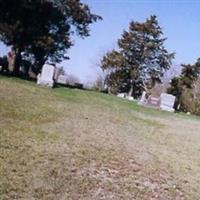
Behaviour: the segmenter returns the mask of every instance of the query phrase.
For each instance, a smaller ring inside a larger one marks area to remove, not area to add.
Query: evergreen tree
[[[113,50],[105,54],[101,61],[101,69],[108,71],[107,83],[111,88],[114,86],[114,91],[120,91],[127,92],[137,98],[143,90],[147,90],[153,87],[156,82],[160,82],[163,75],[166,70],[170,68],[172,58],[174,57],[174,53],[169,53],[164,46],[164,41],[167,39],[162,37],[163,33],[161,28],[158,23],[156,16],[152,16],[143,23],[132,21],[129,26],[129,30],[123,32],[122,37],[118,41],[118,50]]]

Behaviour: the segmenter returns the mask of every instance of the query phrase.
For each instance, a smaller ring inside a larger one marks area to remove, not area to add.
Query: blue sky
[[[91,30],[91,36],[84,39],[74,38],[75,45],[69,51],[70,60],[62,63],[65,68],[66,72],[71,73],[77,76],[84,82],[94,80],[97,73],[97,65],[101,57],[106,51],[116,47],[116,43],[123,30],[128,28],[128,24],[132,20],[143,22],[148,17],[153,14],[158,16],[159,23],[163,29],[164,36],[168,38],[165,45],[169,51],[177,53],[174,60],[174,64],[187,63],[193,63],[200,55],[200,0],[82,0],[82,2],[88,4],[93,12],[102,16],[103,20],[96,23],[90,26]],[[5,49],[1,44],[0,47],[0,55],[2,55]]]

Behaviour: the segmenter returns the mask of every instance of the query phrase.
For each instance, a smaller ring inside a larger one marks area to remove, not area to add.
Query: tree
[[[176,96],[176,98],[174,108],[177,110],[181,109],[180,108],[180,104],[181,96],[183,92],[182,82],[180,78],[179,77],[175,77],[171,80],[170,85],[171,86],[167,89],[167,93],[171,94],[175,96]]]
[[[182,70],[181,77],[180,77],[182,81],[182,85],[188,88],[193,88],[194,84],[195,80],[196,81],[200,74],[200,59],[198,59],[196,63],[194,65],[188,64],[187,65],[183,64],[182,66]]]
[[[106,92],[105,89],[106,91],[105,87],[105,83],[104,85],[105,80],[105,76],[104,78],[103,74],[98,74],[98,75],[94,83],[93,84],[92,89],[97,90],[95,91]]]
[[[175,108],[176,110],[187,111],[187,107],[190,107],[187,105],[185,105],[184,100],[185,102],[187,101],[186,96],[189,97],[189,96],[185,94],[192,92],[191,91],[191,90],[195,90],[196,84],[197,81],[200,75],[200,58],[198,59],[197,59],[196,63],[192,65],[190,64],[182,64],[182,69],[180,77],[174,77],[171,81],[170,86],[167,91],[175,96],[176,96]],[[192,95],[194,99],[195,97],[195,93]]]
[[[0,15],[0,40],[4,42],[7,45],[12,45],[16,52],[16,56],[15,73],[18,73],[21,60],[21,51],[28,55],[31,55],[35,63],[36,73],[40,71],[42,65],[49,60],[53,62],[60,62],[67,57],[66,52],[73,44],[71,37],[74,33],[81,37],[85,37],[89,36],[89,25],[102,17],[91,13],[89,7],[78,0],[5,0],[0,0],[0,6],[1,10]]]
[[[142,90],[147,90],[153,87],[156,83],[161,81],[161,78],[166,70],[170,68],[172,58],[174,57],[174,53],[169,53],[164,46],[164,41],[167,39],[162,37],[163,33],[161,28],[158,23],[156,16],[151,16],[143,23],[132,21],[129,25],[129,30],[123,32],[122,37],[118,41],[118,50],[113,50],[105,54],[101,61],[101,68],[109,72],[108,74],[107,81],[108,85],[112,87],[116,91],[120,91],[127,92],[137,98],[137,97],[141,95]]]

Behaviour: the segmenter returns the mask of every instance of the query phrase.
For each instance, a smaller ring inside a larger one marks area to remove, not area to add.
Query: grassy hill
[[[196,117],[153,110],[116,97],[93,92],[62,88],[52,89],[39,87],[32,83],[14,79],[0,77],[0,196],[1,200],[19,199],[28,200],[42,199],[47,200],[123,200],[148,200],[152,199],[165,200],[179,200],[183,199],[200,200],[200,118]]]

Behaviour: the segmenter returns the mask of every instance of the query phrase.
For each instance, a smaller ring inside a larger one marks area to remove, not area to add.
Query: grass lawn
[[[177,114],[159,111],[139,106],[135,103],[112,96],[89,91],[84,91],[75,89],[59,88],[51,89],[39,87],[33,83],[16,79],[0,77],[0,200],[11,200],[15,199],[28,200],[120,200],[200,200],[200,118],[183,114]]]

